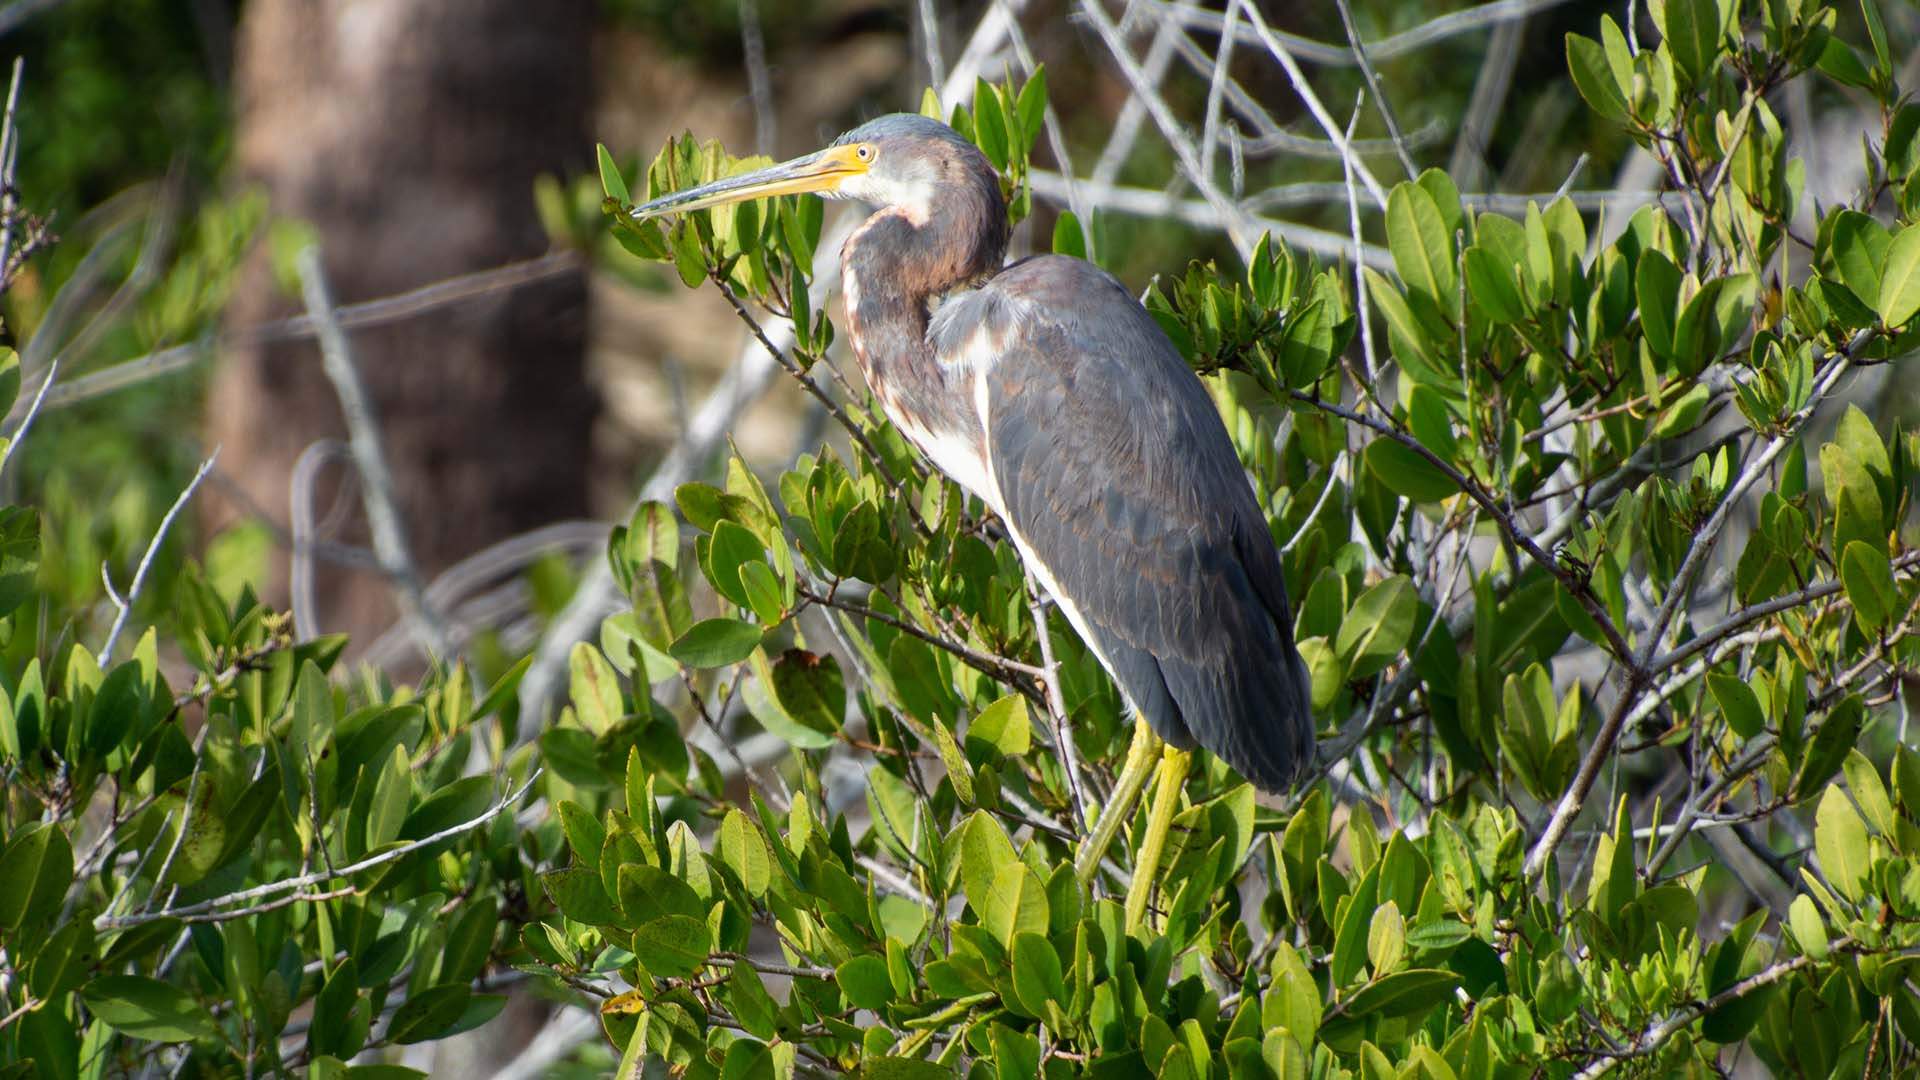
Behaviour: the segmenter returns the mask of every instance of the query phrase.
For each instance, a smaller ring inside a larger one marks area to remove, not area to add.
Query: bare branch
[[[1035,195],[1053,202],[1066,202],[1073,183],[1077,183],[1083,198],[1091,207],[1132,216],[1171,217],[1188,224],[1226,231],[1232,216],[1223,217],[1206,201],[1178,198],[1167,191],[1133,187],[1102,185],[1093,180],[1071,181],[1057,173],[1033,169],[1029,174]],[[1330,258],[1353,257],[1351,236],[1290,222],[1247,214],[1240,217],[1250,226],[1269,233],[1293,247]],[[1367,243],[1359,253],[1367,265],[1386,272],[1392,268],[1392,255],[1383,247]]]
[[[22,444],[59,374],[60,358],[56,356],[50,363],[30,404],[19,425],[0,449],[0,476],[4,476],[6,467],[10,463],[17,448]]]
[[[1025,576],[1030,610],[1042,658],[1042,683],[1046,692],[1045,699],[1056,748],[1067,783],[1069,797],[1082,837],[1090,832],[1094,823],[1088,812],[1078,752],[1072,734],[1051,639],[1049,623],[1037,583],[1030,573]]]
[[[350,352],[344,328],[338,323],[317,246],[308,246],[295,257],[310,318],[314,320],[320,343],[324,370],[335,389],[348,431],[348,446],[360,477],[363,500],[375,551],[383,569],[395,585],[396,598],[416,632],[438,658],[450,658],[451,651],[444,627],[425,602],[420,578],[407,543],[404,521],[394,498],[391,474],[386,464],[377,414],[362,382]]]
[[[757,153],[770,156],[776,153],[776,119],[757,0],[740,0],[740,12],[742,47],[755,119],[755,148]]]
[[[14,124],[25,58],[17,56],[14,62],[4,112],[4,121],[0,123],[0,289],[10,283],[4,274],[10,263],[18,206],[16,187],[16,169],[19,134]],[[7,12],[0,11],[1,20]]]
[[[1248,20],[1261,41],[1284,69],[1296,92],[1329,138],[1340,148],[1343,155],[1351,155],[1344,132],[1320,102],[1301,70],[1284,45],[1271,31],[1255,5],[1247,9]],[[1378,205],[1384,208],[1387,200],[1385,190],[1364,163],[1355,160],[1354,169]]]
[[[172,525],[185,505],[189,502],[218,459],[220,449],[217,445],[166,513],[147,547],[124,597],[114,594],[109,580],[109,595],[117,608],[117,614],[98,658],[104,667],[110,664],[116,645],[129,617],[132,607],[144,588],[152,563]],[[104,562],[102,568],[103,577],[108,572]]]
[[[1652,676],[1648,667],[1667,635],[1668,626],[1682,601],[1691,594],[1691,579],[1746,491],[1789,444],[1850,365],[1850,355],[1872,339],[1874,330],[1861,330],[1818,378],[1808,401],[1785,430],[1771,439],[1732,485],[1704,527],[1697,532],[1637,655],[1616,648],[1616,655],[1628,665],[1626,686],[1583,757],[1569,790],[1563,795],[1524,864],[1524,875],[1529,882],[1537,881],[1586,799],[1616,743],[1639,693],[1647,686]]]
[[[297,641],[307,641],[319,636],[317,597],[314,586],[316,532],[313,520],[313,490],[318,472],[327,463],[346,453],[346,447],[336,439],[321,439],[307,446],[296,460],[290,479],[289,522],[291,534],[290,599]]]
[[[339,307],[334,311],[340,326],[349,331],[402,321],[432,310],[502,291],[528,286],[578,270],[583,262],[574,252],[561,252],[444,279],[394,296]],[[242,347],[312,339],[318,334],[311,316],[299,315],[231,333],[223,337],[173,346],[70,380],[49,397],[49,406],[60,408],[82,403],[153,379],[185,371],[225,347]]]
[[[1497,0],[1438,17],[1421,25],[1364,46],[1372,60],[1381,61],[1407,54],[1448,38],[1528,16],[1561,5],[1569,0]],[[1349,48],[1291,34],[1275,33],[1275,37],[1300,58],[1325,66],[1353,66],[1356,58]],[[1137,0],[1156,9],[1161,18],[1174,18],[1192,28],[1219,32],[1223,21],[1219,13],[1165,0]],[[1246,30],[1239,30],[1240,39],[1252,44],[1261,43]]]
[[[95,928],[100,931],[123,929],[166,918],[186,918],[222,911],[236,905],[264,899],[343,877],[347,877],[394,862],[415,852],[482,827],[508,807],[520,801],[542,774],[543,769],[537,767],[520,787],[477,816],[427,836],[375,854],[343,867],[314,872],[238,891],[194,904],[118,917],[101,916],[95,919]]]
[[[1360,38],[1348,0],[1335,0],[1355,58],[1378,110],[1387,128],[1391,141],[1409,179],[1417,178],[1418,170],[1405,145],[1396,116],[1367,57],[1367,51]],[[1350,127],[1346,143],[1350,147],[1352,136]],[[1228,35],[1232,32],[1229,22]]]

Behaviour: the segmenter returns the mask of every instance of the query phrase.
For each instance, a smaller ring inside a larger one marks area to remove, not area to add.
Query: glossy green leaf
[[[650,973],[663,978],[685,977],[692,974],[707,958],[711,950],[711,937],[705,920],[683,915],[666,915],[642,924],[633,931],[633,952]]]
[[[1866,825],[1841,788],[1829,786],[1824,792],[1815,815],[1815,847],[1823,875],[1840,894],[1851,899],[1858,899],[1862,893],[1869,867],[1869,843]]]
[[[206,1008],[180,988],[148,977],[135,975],[103,975],[92,980],[81,991],[82,998],[93,1015],[120,1033],[142,1040],[170,1043],[216,1038],[220,1031]]]
[[[1364,455],[1367,467],[1390,491],[1417,503],[1438,502],[1459,493],[1460,489],[1451,477],[1418,452],[1391,438],[1381,437],[1368,442]]]
[[[1031,740],[1031,722],[1025,698],[1018,694],[1009,694],[998,699],[974,717],[967,730],[966,741],[969,747],[976,747],[1008,757],[1020,757],[1029,751]]]
[[[1875,304],[1883,322],[1892,327],[1905,326],[1920,310],[1920,225],[1907,225],[1892,241],[1887,251]]]
[[[762,630],[754,625],[730,618],[710,618],[695,624],[671,644],[669,650],[675,659],[691,667],[700,668],[724,667],[746,660],[761,643]]]
[[[859,1008],[875,1011],[883,1010],[893,999],[893,989],[884,958],[871,954],[864,954],[847,960],[836,968],[834,978],[849,1002]]]

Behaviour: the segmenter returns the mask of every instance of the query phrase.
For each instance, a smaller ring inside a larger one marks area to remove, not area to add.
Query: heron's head
[[[811,192],[830,198],[852,198],[882,207],[898,207],[917,223],[925,221],[941,201],[989,201],[993,213],[1004,220],[997,175],[983,153],[944,123],[914,113],[882,116],[846,133],[825,149],[750,173],[724,179],[660,198],[632,209],[633,217],[640,219],[778,195]]]

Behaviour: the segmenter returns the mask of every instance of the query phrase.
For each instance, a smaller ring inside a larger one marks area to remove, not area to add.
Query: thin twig
[[[1471,187],[1482,186],[1487,175],[1486,150],[1513,82],[1525,21],[1524,17],[1497,25],[1488,40],[1487,49],[1449,161],[1448,172],[1457,183]]]
[[[1417,178],[1418,170],[1406,147],[1396,116],[1381,86],[1377,75],[1368,59],[1366,48],[1360,38],[1348,0],[1335,0],[1356,61],[1388,131],[1390,139],[1409,179]],[[1346,143],[1351,144],[1352,137],[1349,132]],[[1231,22],[1227,32],[1231,35]]]
[[[1296,92],[1329,138],[1341,148],[1343,156],[1351,153],[1342,130],[1322,104],[1284,44],[1270,30],[1255,5],[1247,8],[1248,21],[1262,42],[1284,69]],[[1378,205],[1384,208],[1387,202],[1386,191],[1363,162],[1355,161],[1355,170]]]
[[[1223,227],[1243,258],[1253,249],[1252,217],[1229,201],[1205,173],[1197,150],[1180,126],[1171,109],[1134,59],[1118,29],[1101,6],[1100,0],[1080,0],[1078,7],[1106,45],[1136,97],[1142,100],[1164,139],[1175,152],[1183,173],[1197,187],[1218,216]],[[1249,9],[1249,17],[1257,19],[1258,15]]]
[[[524,287],[580,270],[582,259],[574,252],[561,252],[470,273],[457,275],[388,297],[346,305],[334,310],[341,328],[355,330],[402,321],[430,311],[500,292]],[[212,338],[162,349],[74,379],[60,386],[49,398],[49,407],[62,408],[92,400],[147,381],[184,371],[221,350],[314,339],[318,330],[310,315],[298,315]]]
[[[56,356],[50,363],[30,404],[18,427],[0,450],[0,477],[5,475],[6,466],[10,463],[15,452],[24,441],[46,398],[49,390],[57,380],[61,358]]]
[[[110,663],[118,640],[128,620],[132,607],[141,593],[154,560],[174,521],[208,474],[219,456],[220,449],[217,445],[166,513],[148,545],[125,595],[117,597],[109,587],[109,594],[117,608],[117,614],[101,651],[99,658],[103,666]],[[103,577],[108,572],[104,561],[102,567]]]
[[[921,34],[921,42],[928,71],[928,84],[934,86],[942,86],[946,81],[938,29],[938,15],[933,0],[918,0],[917,11]]]
[[[1214,172],[1214,154],[1219,144],[1220,112],[1235,40],[1234,33],[1239,19],[1240,0],[1229,0],[1222,34],[1210,76],[1201,141],[1201,173],[1211,179]]]
[[[290,477],[289,524],[291,535],[290,597],[296,640],[307,641],[319,636],[318,603],[315,587],[315,528],[312,502],[317,474],[327,463],[347,452],[343,443],[331,438],[316,441],[305,448],[296,460]]]
[[[1042,658],[1042,683],[1045,689],[1049,717],[1075,817],[1083,836],[1090,832],[1093,822],[1088,813],[1078,753],[1073,739],[1058,673],[1058,665],[1054,653],[1046,610],[1040,599],[1039,588],[1032,575],[1028,573],[1025,578],[1030,610]]]
[[[421,580],[409,548],[404,522],[393,493],[392,475],[387,466],[376,410],[361,380],[342,325],[338,321],[317,246],[307,246],[295,258],[309,317],[315,321],[325,373],[333,384],[348,432],[348,445],[360,478],[362,498],[376,555],[395,588],[396,599],[422,641],[438,659],[450,659],[452,654],[443,624],[425,602]]]
[[[195,904],[119,917],[103,916],[95,920],[95,929],[101,931],[123,929],[166,918],[183,918],[219,911],[233,905],[264,899],[343,877],[351,876],[392,862],[443,841],[484,826],[508,807],[518,803],[543,773],[543,767],[537,767],[520,787],[476,817],[441,830],[428,836],[370,856],[343,867],[314,872],[241,890]]]
[[[1300,250],[1330,258],[1353,257],[1351,236],[1328,230],[1250,214],[1222,214],[1207,201],[1180,198],[1166,190],[1101,184],[1095,179],[1074,180],[1051,171],[1035,169],[1028,174],[1035,196],[1058,203],[1067,201],[1076,183],[1086,204],[1100,210],[1140,217],[1172,218],[1191,225],[1226,231],[1234,220],[1242,220],[1254,230],[1266,232]],[[1366,244],[1360,253],[1365,264],[1383,272],[1393,269],[1390,251],[1378,245]]]
[[[18,205],[16,182],[16,167],[19,136],[15,123],[16,110],[23,73],[24,57],[19,55],[14,62],[5,106],[4,121],[0,123],[0,289],[9,284],[4,275],[10,262]]]
[[[755,126],[755,148],[758,155],[774,155],[777,127],[763,33],[758,8],[758,0],[739,0],[743,57],[748,77],[749,94],[754,108]]]
[[[1454,36],[1474,32],[1488,26],[1523,18],[1557,6],[1569,0],[1496,0],[1435,18],[1420,25],[1366,45],[1368,56],[1379,62],[1409,53]],[[1273,31],[1273,36],[1284,42],[1289,51],[1306,60],[1325,66],[1353,66],[1356,60],[1350,48],[1290,34]],[[1218,32],[1223,20],[1220,14],[1194,5],[1157,0],[1135,0],[1156,9],[1160,18],[1177,20],[1192,28]],[[1237,32],[1248,43],[1260,43],[1245,30]]]
[[[1876,332],[1868,328],[1857,333],[1817,381],[1806,404],[1791,422],[1764,447],[1732,485],[1705,525],[1696,533],[1638,654],[1616,649],[1616,654],[1627,666],[1627,681],[1616,703],[1582,759],[1570,787],[1560,800],[1524,863],[1524,875],[1529,882],[1536,882],[1589,794],[1628,719],[1635,698],[1652,678],[1648,666],[1661,647],[1678,607],[1691,593],[1691,579],[1743,495],[1793,439],[1850,365],[1851,354],[1866,345]],[[1612,643],[1617,632],[1609,621],[1600,624]]]

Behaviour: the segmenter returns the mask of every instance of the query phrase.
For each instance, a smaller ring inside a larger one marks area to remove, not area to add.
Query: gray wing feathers
[[[1064,593],[1120,686],[1161,737],[1178,746],[1205,745],[1264,790],[1284,790],[1313,755],[1313,725],[1303,666],[1291,641],[1291,621],[1277,553],[1212,401],[1147,313],[1109,276],[1080,261],[1047,256],[1010,267],[968,300],[977,323],[955,318],[948,328],[987,325],[1006,342],[988,376],[987,428],[993,473],[1011,527]],[[994,318],[1016,312],[1022,324],[995,328]]]

